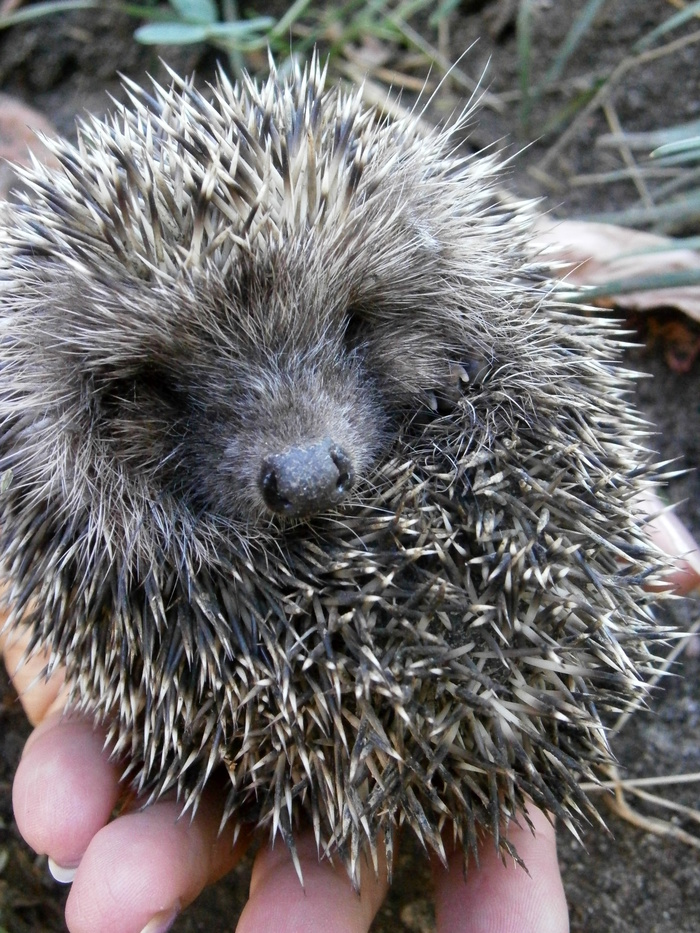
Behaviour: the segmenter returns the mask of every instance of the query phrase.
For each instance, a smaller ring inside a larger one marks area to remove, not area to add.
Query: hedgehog
[[[390,858],[401,826],[444,859],[443,833],[448,827],[468,864],[485,834],[505,856],[518,857],[507,835],[531,801],[572,828],[595,814],[580,781],[599,778],[612,759],[604,717],[642,698],[660,630],[653,612],[666,561],[649,540],[639,499],[657,482],[645,423],[628,402],[634,377],[622,366],[622,336],[613,321],[580,314],[533,246],[534,204],[503,195],[503,160],[498,153],[465,154],[458,145],[475,106],[470,103],[452,127],[425,132],[416,111],[392,121],[363,103],[361,89],[326,88],[326,66],[316,56],[302,71],[232,84],[223,73],[205,93],[177,75],[148,92],[127,81],[128,102],[105,119],[85,118],[75,143],[49,141],[58,167],[23,170],[24,193],[5,207],[0,242],[0,574],[11,627],[29,632],[29,651],[47,652],[46,674],[65,667],[71,708],[105,726],[109,747],[141,800],[176,790],[184,811],[194,810],[212,774],[226,774],[225,818],[282,838],[292,851],[301,820],[313,825],[320,857],[339,858],[356,884],[382,838]]]

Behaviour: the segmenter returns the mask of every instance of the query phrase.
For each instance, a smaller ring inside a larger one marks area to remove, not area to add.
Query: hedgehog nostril
[[[337,503],[352,485],[354,480],[354,473],[351,460],[347,453],[327,437],[323,441],[307,446],[290,447],[278,453],[268,455],[263,462],[259,483],[264,502],[271,511],[288,516],[300,516],[314,514]]]
[[[279,493],[277,472],[271,466],[263,470],[261,477],[261,487],[266,504],[274,511],[282,513],[290,511],[291,505],[290,501]]]
[[[354,482],[354,475],[350,459],[342,449],[334,445],[329,452],[332,460],[338,472],[338,476],[336,482],[336,489],[338,493],[343,494],[351,488]]]

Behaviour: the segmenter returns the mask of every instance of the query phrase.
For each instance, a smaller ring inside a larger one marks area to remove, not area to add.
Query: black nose
[[[316,513],[338,502],[352,486],[354,477],[351,460],[344,450],[327,437],[322,441],[306,447],[291,447],[279,453],[267,456],[263,462],[260,478],[260,486],[263,498],[269,509],[277,513],[289,516],[302,516]]]

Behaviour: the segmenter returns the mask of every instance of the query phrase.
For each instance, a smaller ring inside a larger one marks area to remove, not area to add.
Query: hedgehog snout
[[[280,452],[269,455],[264,459],[259,480],[260,490],[266,506],[273,512],[291,517],[313,514],[338,503],[352,486],[355,478],[351,457],[328,436],[321,441],[307,446],[291,446]]]

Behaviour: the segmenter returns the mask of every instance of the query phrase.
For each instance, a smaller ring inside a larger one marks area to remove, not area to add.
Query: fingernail
[[[143,929],[140,933],[166,933],[170,930],[181,910],[181,905],[178,900],[174,906],[155,915]]]
[[[51,857],[48,857],[48,868],[53,878],[58,882],[64,884],[69,884],[73,882],[77,870],[77,866],[73,867],[64,867],[55,862]]]

